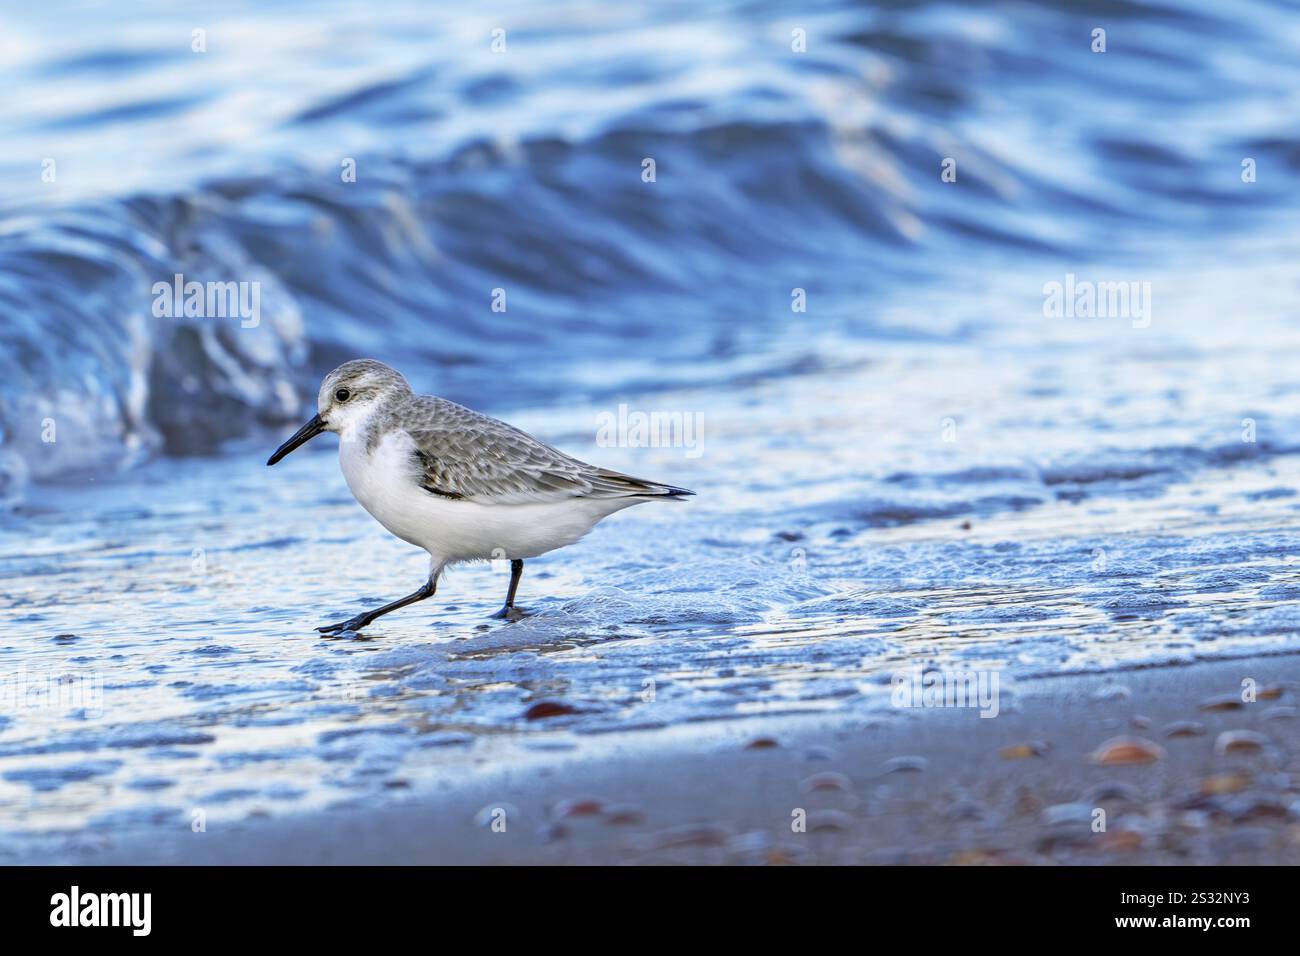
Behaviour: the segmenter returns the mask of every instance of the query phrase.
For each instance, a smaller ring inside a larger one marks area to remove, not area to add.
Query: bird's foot
[[[504,606],[494,614],[490,615],[491,619],[505,620],[509,622],[517,621],[529,615],[530,612],[522,608],[512,605]]]
[[[315,628],[320,633],[329,635],[360,631],[370,623],[372,619],[365,615],[358,615],[346,621]]]

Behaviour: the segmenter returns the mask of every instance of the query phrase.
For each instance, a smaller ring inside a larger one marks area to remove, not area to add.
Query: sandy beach
[[[1295,706],[1300,656],[1284,655],[1025,682],[1004,697],[1000,715],[983,720],[974,709],[918,709],[900,721],[850,721],[816,718],[741,721],[705,729],[664,749],[653,731],[604,742],[580,758],[531,755],[510,767],[461,785],[452,780],[388,806],[285,817],[134,839],[109,836],[70,863],[300,864],[950,864],[963,865],[1138,864],[1294,864],[1300,861],[1300,727]],[[1151,762],[1099,764],[1098,749],[1115,737],[1136,737]],[[1258,687],[1256,702],[1241,702],[1243,679]],[[807,827],[795,832],[801,811]]]

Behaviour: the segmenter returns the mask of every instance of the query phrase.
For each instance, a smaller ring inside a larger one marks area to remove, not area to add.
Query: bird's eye
[[[334,395],[337,402],[345,402],[352,396],[348,388],[338,388]]]

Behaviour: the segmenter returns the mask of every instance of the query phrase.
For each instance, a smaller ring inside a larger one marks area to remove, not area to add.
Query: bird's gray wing
[[[428,493],[449,499],[502,504],[558,501],[571,498],[674,497],[691,493],[671,486],[641,480],[582,462],[546,445],[514,427],[439,398],[434,406],[427,407],[418,424],[408,422],[405,426],[414,443],[413,460],[417,479]]]

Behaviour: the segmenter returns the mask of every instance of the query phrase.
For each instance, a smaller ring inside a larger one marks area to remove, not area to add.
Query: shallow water
[[[1296,634],[1300,330],[1293,322],[1296,244],[1286,233],[1296,167],[1293,41],[1300,21],[1288,6],[1259,5],[1262,19],[1118,4],[1108,14],[1112,53],[1087,53],[1088,22],[1051,4],[853,9],[830,3],[808,12],[809,53],[792,58],[786,18],[764,4],[734,4],[713,15],[672,3],[605,11],[504,9],[511,54],[483,52],[492,23],[391,4],[382,15],[326,4],[303,33],[301,4],[213,19],[204,59],[187,51],[193,16],[181,6],[126,31],[81,16],[58,38],[8,12],[0,52],[30,94],[0,107],[10,175],[0,176],[3,451],[11,509],[0,517],[0,599],[13,639],[0,649],[0,823],[12,852],[39,833],[60,832],[51,853],[102,841],[130,826],[187,826],[196,808],[215,821],[377,800],[456,780],[511,753],[582,749],[600,733],[677,734],[694,722],[830,710],[887,716],[889,676],[916,665],[998,667],[1007,679],[1293,647]],[[413,590],[427,573],[423,556],[387,535],[350,499],[325,436],[269,471],[263,461],[305,409],[320,370],[358,353],[393,361],[418,385],[499,415],[584,459],[697,490],[689,503],[642,506],[608,520],[579,545],[528,564],[519,598],[534,614],[509,626],[486,618],[504,596],[505,568],[453,568],[434,599],[382,619],[363,640],[322,639],[312,628]],[[264,283],[261,324],[153,318],[147,286],[177,272]],[[1150,282],[1150,314],[1089,319],[1045,316],[1044,283],[1084,280]],[[600,447],[597,423],[621,404],[702,421],[699,447]],[[59,154],[58,185],[19,176],[24,156]],[[530,706],[560,701],[576,712],[528,720]],[[341,185],[337,157],[356,155],[361,177]],[[958,183],[937,180],[945,155],[959,157]],[[1260,160],[1259,182],[1240,182],[1242,156]],[[659,159],[659,182],[639,181],[645,155]],[[508,289],[508,312],[489,310],[494,287]],[[807,312],[790,311],[794,287],[807,290]]]
[[[967,408],[1007,409],[984,389],[1006,389],[1008,376],[989,377],[984,388],[944,373],[962,352],[933,364],[885,351],[850,367],[745,388],[708,406],[706,452],[692,461],[679,451],[569,447],[613,464],[696,485],[700,497],[684,505],[646,505],[607,521],[577,547],[528,563],[520,598],[534,615],[511,625],[486,619],[502,597],[507,572],[487,565],[452,569],[434,599],[385,618],[362,640],[321,639],[311,628],[413,589],[426,570],[421,554],[389,537],[350,500],[330,449],[300,453],[268,471],[257,446],[218,460],[152,464],[112,487],[44,489],[7,521],[0,593],[19,639],[0,652],[3,671],[69,680],[61,697],[29,698],[0,732],[0,805],[13,830],[79,830],[70,845],[93,845],[121,822],[185,825],[197,807],[213,820],[386,798],[498,763],[502,747],[577,749],[593,733],[672,730],[697,721],[827,710],[888,715],[887,681],[914,665],[998,668],[1009,691],[1017,677],[1279,649],[1294,644],[1300,576],[1294,559],[1299,459],[1263,448],[1235,460],[1229,438],[1216,456],[1186,434],[1162,439],[1159,469],[1136,467],[1151,451],[1116,426],[1104,452],[1077,456],[1067,446],[1048,468],[1001,445],[962,438],[945,448],[933,413],[957,384]],[[595,410],[512,416],[544,435],[577,436]],[[577,712],[530,721],[525,714],[538,701],[559,701]],[[914,383],[878,404],[861,398],[897,376]],[[889,436],[888,421],[914,422],[931,435]],[[824,427],[809,434],[796,410],[814,409]],[[915,452],[906,472],[893,466],[904,444]],[[689,408],[699,393],[659,396]]]

